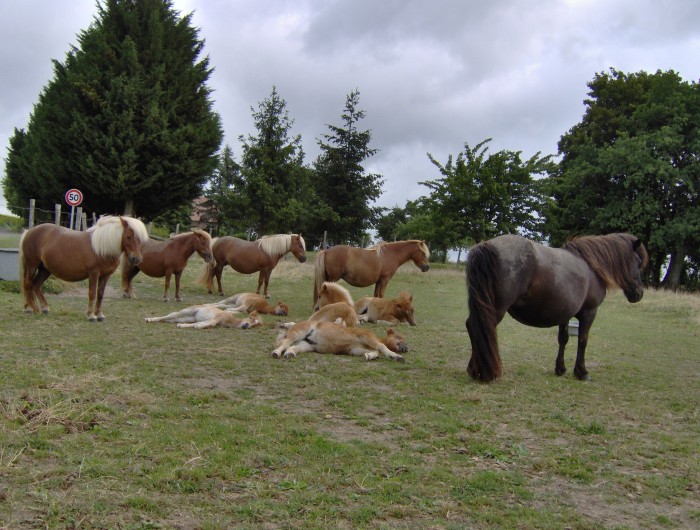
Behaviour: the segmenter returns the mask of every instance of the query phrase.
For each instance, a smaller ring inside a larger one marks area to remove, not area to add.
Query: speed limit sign
[[[66,192],[65,196],[65,200],[67,204],[74,207],[80,205],[83,199],[83,195],[81,191],[77,189],[71,189]]]

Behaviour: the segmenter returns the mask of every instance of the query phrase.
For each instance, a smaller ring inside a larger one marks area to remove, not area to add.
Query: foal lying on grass
[[[261,325],[262,323],[257,312],[253,311],[245,318],[239,318],[230,311],[221,309],[209,304],[202,304],[188,307],[161,317],[153,317],[145,318],[145,322],[158,322],[177,323],[177,328],[189,328],[202,329],[216,327],[222,327],[240,329],[246,329]]]
[[[356,355],[363,355],[367,361],[376,359],[381,355],[400,362],[404,362],[404,357],[393,351],[375,335],[369,330],[346,326],[332,322],[308,320],[297,323],[288,328],[283,329],[277,339],[276,346],[272,353],[273,358],[294,358],[298,353],[311,352]],[[393,332],[384,339],[397,351],[405,352],[409,350],[407,345],[399,335]]]
[[[412,304],[413,296],[407,291],[402,291],[398,297],[390,299],[386,298],[366,297],[360,298],[355,304],[355,310],[361,322],[373,322],[392,325],[403,323],[407,323],[414,327],[416,324],[414,317],[414,309]]]
[[[253,311],[263,314],[267,314],[279,316],[284,316],[288,315],[288,305],[280,301],[273,306],[261,295],[254,293],[240,293],[231,296],[212,305],[218,308],[236,312],[245,312],[249,313]]]

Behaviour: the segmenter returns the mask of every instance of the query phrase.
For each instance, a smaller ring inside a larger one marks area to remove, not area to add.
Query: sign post
[[[69,228],[73,230],[74,221],[74,217],[75,207],[81,204],[83,199],[83,195],[81,191],[77,189],[73,188],[68,190],[65,195],[65,200],[67,204],[71,206],[71,210],[70,223]]]

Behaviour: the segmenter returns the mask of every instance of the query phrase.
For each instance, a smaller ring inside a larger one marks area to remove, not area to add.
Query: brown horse
[[[565,374],[564,350],[568,340],[568,320],[574,316],[579,322],[578,346],[574,373],[581,380],[589,379],[585,364],[585,353],[590,328],[609,288],[616,286],[621,288],[629,302],[634,303],[643,297],[642,271],[649,261],[647,251],[638,238],[629,234],[611,234],[602,236],[589,236],[572,239],[561,248],[550,248],[515,235],[503,235],[477,245],[470,250],[467,261],[467,281],[469,314],[466,324],[472,347],[472,354],[468,364],[468,372],[471,377],[485,381],[491,381],[502,376],[502,365],[498,348],[496,327],[507,311],[515,320],[528,326],[541,327],[559,326],[558,338],[559,348],[555,366],[556,375]]]
[[[416,325],[414,314],[413,297],[408,291],[403,291],[395,298],[361,297],[355,304],[355,310],[361,322],[369,322],[392,325],[407,323],[412,326]]]
[[[122,255],[121,266],[121,283],[125,298],[131,298],[133,294],[132,280],[140,272],[155,278],[165,277],[165,283],[163,297],[164,302],[169,301],[168,294],[171,276],[175,275],[175,301],[181,301],[180,292],[180,279],[191,255],[196,251],[207,263],[212,260],[211,237],[206,231],[196,229],[191,231],[176,235],[165,241],[150,239],[141,245],[142,261],[137,265],[132,265],[124,254]]]
[[[268,287],[271,273],[283,256],[290,252],[302,263],[306,262],[305,244],[304,240],[300,234],[280,234],[267,236],[252,242],[229,236],[215,238],[212,243],[212,247],[215,263],[205,264],[196,282],[206,286],[209,293],[213,293],[214,286],[213,279],[216,275],[218,286],[219,295],[224,296],[222,285],[222,273],[225,266],[229,265],[238,272],[245,274],[259,273],[258,286],[255,293],[259,294],[264,283],[264,296],[269,297]]]
[[[24,232],[20,241],[20,279],[25,311],[43,312],[48,314],[48,305],[40,287],[51,274],[62,280],[73,282],[88,279],[89,298],[87,316],[90,321],[104,321],[104,316],[101,311],[101,306],[107,281],[119,264],[119,254],[125,253],[132,264],[137,265],[141,260],[141,246],[148,238],[147,230],[141,221],[128,217],[103,216],[95,225],[85,232],[74,231],[54,224],[41,224]]]
[[[338,245],[318,253],[315,262],[314,306],[318,299],[320,289],[324,281],[334,282],[342,279],[351,285],[358,287],[366,287],[375,284],[374,297],[383,297],[386,286],[395,273],[398,267],[410,260],[424,272],[429,271],[429,250],[423,241],[416,240],[385,242],[366,249],[353,247],[345,245]]]

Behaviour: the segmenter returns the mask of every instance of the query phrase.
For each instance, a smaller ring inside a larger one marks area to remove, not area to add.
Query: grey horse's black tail
[[[468,365],[468,372],[471,377],[486,382],[499,378],[502,374],[502,364],[499,353],[496,328],[498,321],[495,298],[498,266],[498,257],[495,251],[486,241],[475,246],[469,251],[467,262],[467,282],[469,315],[466,324],[472,347],[472,355]]]

